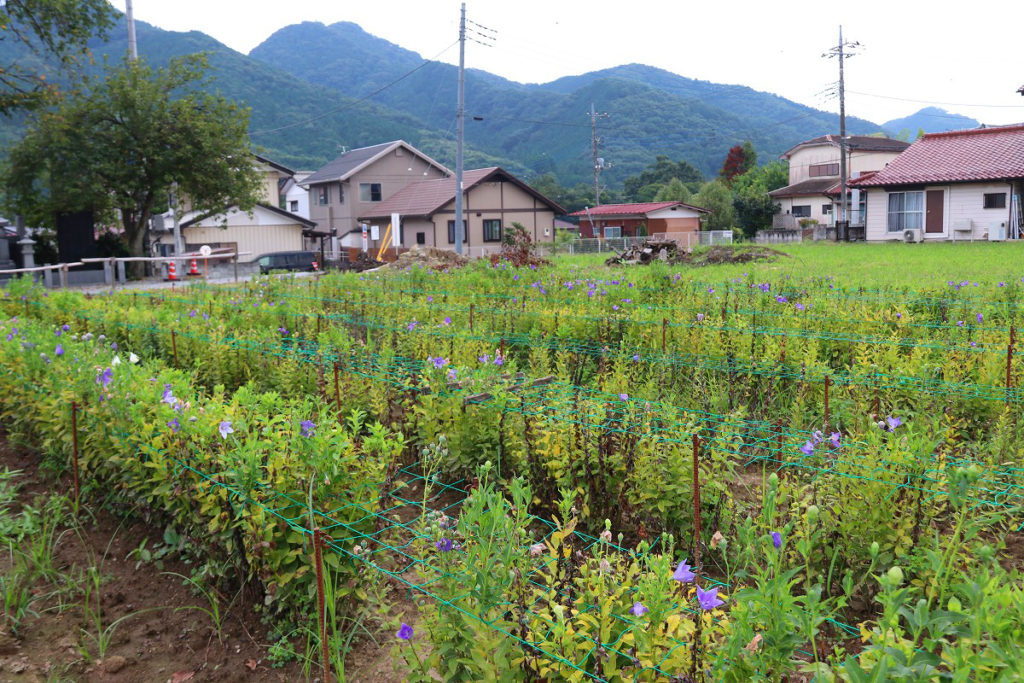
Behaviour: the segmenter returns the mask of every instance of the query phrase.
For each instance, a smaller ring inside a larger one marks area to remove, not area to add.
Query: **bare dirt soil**
[[[295,661],[276,667],[268,659],[270,635],[251,606],[235,605],[224,619],[223,642],[219,642],[209,616],[193,607],[209,607],[206,598],[166,571],[189,575],[190,567],[179,560],[165,558],[162,571],[151,563],[139,563],[128,555],[148,537],[150,549],[162,540],[162,532],[136,517],[119,518],[104,509],[84,509],[80,512],[81,532],[64,534],[56,545],[54,565],[61,571],[76,572],[103,557],[101,599],[105,627],[124,616],[136,613],[118,625],[104,660],[95,660],[96,649],[82,631],[87,625],[83,608],[74,605],[59,612],[51,600],[39,599],[32,607],[39,615],[26,617],[15,639],[0,622],[0,683],[129,683],[274,682],[323,681],[322,671],[314,666],[307,677]],[[53,491],[70,493],[70,479],[56,480],[39,469],[37,457],[10,446],[0,433],[0,469],[19,470],[19,505],[37,504]],[[367,637],[347,657],[346,681],[388,683],[402,679],[392,668],[387,634],[378,634],[379,646]],[[11,570],[10,558],[0,560],[0,574]],[[44,597],[52,588],[40,585],[34,591]],[[304,642],[293,645],[304,652]],[[92,656],[83,655],[83,644]]]

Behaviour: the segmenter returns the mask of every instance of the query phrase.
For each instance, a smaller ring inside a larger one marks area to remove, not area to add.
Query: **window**
[[[1006,193],[992,193],[990,194],[984,194],[984,209],[1001,209],[1006,208]]]
[[[425,245],[426,243],[425,236],[425,232],[417,232],[416,237],[416,243],[419,245]]]
[[[448,220],[448,242],[451,244],[455,244],[456,240],[455,235],[455,220]],[[466,221],[463,219],[463,229],[462,242],[466,244],[468,233],[466,226]]]
[[[338,195],[339,193],[338,202],[340,204],[344,204],[345,197],[344,194],[344,184],[339,182],[338,187]]]
[[[888,198],[888,217],[887,226],[889,232],[897,232],[907,229],[919,229],[923,228],[924,204],[924,192],[905,192],[889,193]]]
[[[809,173],[810,177],[836,176],[839,175],[840,164],[836,163],[829,163],[827,164],[818,164],[809,166]]]
[[[825,204],[823,205],[822,206],[822,213],[825,214],[831,214],[832,212],[832,204]]]
[[[809,218],[811,215],[811,209],[810,205],[803,205],[799,206],[792,206],[792,215],[795,217],[805,217]]]
[[[502,238],[501,220],[483,220],[483,240],[486,242],[499,242]]]
[[[609,227],[606,226],[604,229],[604,238],[621,238],[621,226]]]
[[[380,183],[359,183],[360,201],[363,202],[382,202],[382,191]]]
[[[318,205],[324,206],[329,204],[330,200],[330,194],[328,185],[318,185],[317,188],[317,201]]]
[[[299,208],[299,202],[296,200],[290,200],[289,203],[288,210],[293,213],[298,212]]]

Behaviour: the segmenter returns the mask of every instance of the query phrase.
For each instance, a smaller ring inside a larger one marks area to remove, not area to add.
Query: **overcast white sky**
[[[1024,45],[1020,37],[1024,8],[1021,0],[996,0],[983,3],[857,0],[853,2],[716,0],[702,2],[577,0],[468,0],[467,18],[495,31],[496,43],[491,49],[470,41],[467,46],[467,64],[521,82],[541,82],[625,63],[647,63],[688,77],[728,84],[742,84],[815,107],[838,111],[838,103],[819,94],[838,79],[836,62],[820,55],[838,41],[838,25],[843,24],[845,37],[865,47],[847,66],[847,113],[882,123],[932,104],[993,124],[1024,121],[1024,98],[1015,92],[1024,82]],[[454,0],[133,0],[136,18],[173,31],[200,30],[245,54],[281,27],[303,21],[354,21],[370,33],[431,58],[457,39],[459,2]],[[441,59],[457,64],[457,49],[452,48]],[[112,1],[122,11],[124,0]]]

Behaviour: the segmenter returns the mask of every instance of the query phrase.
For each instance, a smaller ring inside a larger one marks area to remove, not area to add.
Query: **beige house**
[[[380,205],[411,184],[452,175],[448,169],[404,141],[394,141],[368,147],[350,150],[301,181],[309,193],[309,218],[316,223],[321,231],[342,239],[351,233],[361,232],[358,221],[359,217],[373,214]]]
[[[255,162],[263,176],[263,200],[250,212],[241,211],[233,205],[216,214],[203,214],[189,209],[187,201],[183,201],[180,229],[186,253],[196,252],[203,245],[213,248],[229,248],[241,254],[239,262],[253,261],[263,254],[280,251],[293,251],[319,247],[319,239],[325,235],[317,231],[315,222],[281,208],[285,200],[284,193],[292,183],[295,175],[294,171],[265,157],[255,155]],[[173,216],[169,214],[162,217],[152,239],[155,254],[165,256],[172,255],[174,251]]]
[[[840,153],[839,136],[827,135],[802,142],[780,156],[789,162],[789,185],[768,193],[781,209],[775,218],[775,228],[795,229],[801,219],[810,219],[821,225],[834,225],[836,218],[832,201],[838,202],[838,187],[840,180]],[[853,179],[867,173],[879,171],[908,147],[909,143],[887,138],[866,136],[847,136],[847,160],[848,178]],[[864,209],[862,198],[856,193],[850,192],[850,225],[863,227]]]
[[[1021,211],[1024,192],[1024,124],[926,134],[882,170],[853,181],[851,186],[866,196],[866,240],[871,241],[897,240],[911,242],[985,240],[994,241],[1024,239],[1024,216]]]
[[[464,197],[464,251],[476,255],[500,250],[505,228],[519,222],[530,232],[535,242],[553,242],[555,234],[555,216],[564,214],[564,209],[500,167],[465,171],[463,179]],[[455,249],[455,179],[450,177],[413,183],[359,216],[362,221],[378,228],[382,236],[393,213],[401,216],[399,233],[401,246],[426,245]]]

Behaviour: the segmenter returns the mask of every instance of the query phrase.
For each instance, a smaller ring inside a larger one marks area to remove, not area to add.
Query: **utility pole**
[[[135,25],[133,13],[133,5],[132,0],[126,0],[126,15],[128,38],[128,48],[130,61],[137,61],[138,58]]]
[[[836,235],[838,241],[840,237],[840,229],[844,236],[847,240],[849,235],[848,224],[849,219],[847,189],[848,180],[846,123],[845,120],[845,92],[844,59],[857,55],[846,50],[860,47],[859,42],[843,42],[842,27],[839,26],[839,42],[837,46],[832,48],[823,56],[831,58],[838,57],[839,63],[839,79],[838,88],[840,107],[840,202]]]
[[[456,169],[455,222],[455,252],[461,255],[463,251],[464,221],[463,212],[464,132],[465,104],[465,74],[466,5],[462,2],[459,36],[459,70],[457,96],[457,136]]]
[[[170,202],[173,218],[173,232],[175,256],[181,255],[184,251],[184,246],[182,242],[180,227],[180,221],[179,200],[177,190],[177,182],[172,187],[172,193],[170,198]]]
[[[610,115],[606,113],[596,113],[594,104],[592,101],[589,115],[592,125],[592,148],[594,180],[595,202],[595,206],[600,206],[599,187],[599,178],[600,172],[605,166],[602,159],[598,157],[598,141],[596,124],[599,118],[606,118]]]

